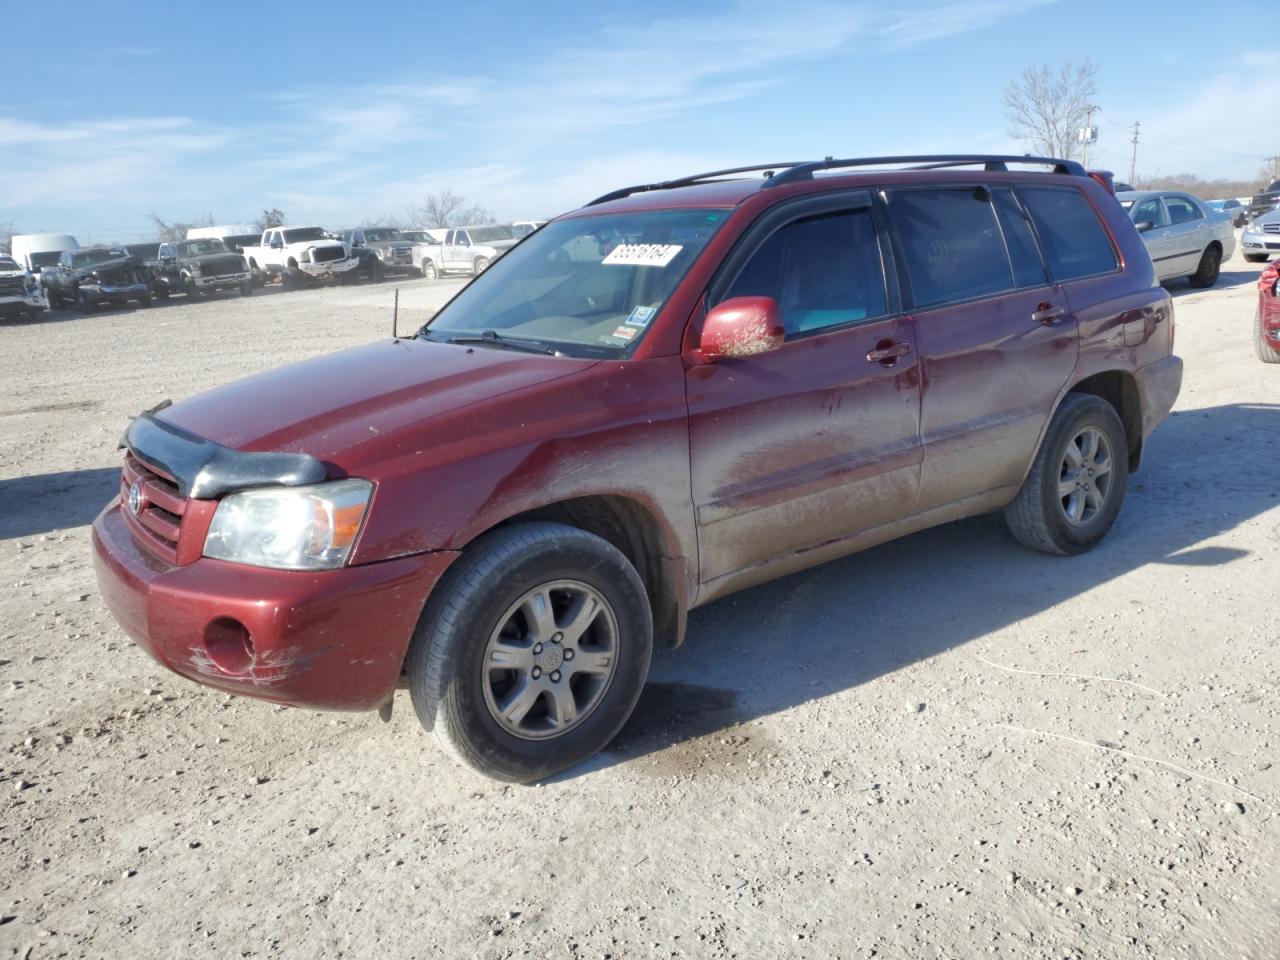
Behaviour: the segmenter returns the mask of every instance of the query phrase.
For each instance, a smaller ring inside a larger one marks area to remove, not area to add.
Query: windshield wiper
[[[484,331],[478,335],[460,335],[449,338],[446,342],[453,344],[478,344],[506,349],[510,349],[556,356],[559,352],[535,341],[517,338],[503,337],[492,329]]]

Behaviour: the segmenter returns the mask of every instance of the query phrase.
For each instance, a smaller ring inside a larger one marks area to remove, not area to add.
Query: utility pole
[[[1140,121],[1135,121],[1132,134],[1132,146],[1131,159],[1128,182],[1133,186],[1136,174],[1136,162],[1137,148],[1139,140]]]
[[[1272,181],[1280,180],[1280,155],[1275,155],[1264,159],[1264,162],[1269,162],[1272,166]]]
[[[1085,126],[1079,133],[1080,138],[1083,143],[1083,165],[1087,168],[1089,164],[1090,145],[1097,140],[1097,134],[1091,123],[1093,113],[1100,108],[1095,105],[1089,104],[1084,107],[1086,113]]]

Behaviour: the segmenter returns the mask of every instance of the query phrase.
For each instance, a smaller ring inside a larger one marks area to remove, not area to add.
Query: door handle
[[[1032,314],[1032,320],[1047,326],[1052,326],[1056,320],[1066,312],[1064,308],[1044,302],[1038,305],[1037,309]]]
[[[910,344],[903,342],[895,343],[891,341],[885,340],[879,342],[875,348],[866,354],[867,362],[876,362],[887,367],[895,365],[897,359],[910,353],[912,349]]]

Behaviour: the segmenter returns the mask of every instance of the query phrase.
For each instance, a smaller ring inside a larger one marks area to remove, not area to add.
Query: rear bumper
[[[1135,375],[1141,398],[1144,440],[1167,417],[1179,394],[1183,375],[1183,360],[1175,354],[1136,370]]]
[[[165,667],[189,679],[220,690],[284,704],[322,709],[365,710],[377,708],[394,693],[407,649],[428,594],[457,554],[444,552],[420,554],[381,563],[316,572],[275,571],[205,558],[183,566],[168,565],[138,546],[127,526],[116,501],[97,516],[91,533],[99,588],[111,613],[135,642]],[[252,643],[228,649],[226,623],[242,624]]]

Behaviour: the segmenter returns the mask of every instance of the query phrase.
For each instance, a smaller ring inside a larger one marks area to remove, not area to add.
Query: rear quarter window
[[[1041,247],[1054,281],[1065,281],[1112,272],[1118,268],[1118,260],[1110,239],[1092,206],[1079,191],[1069,188],[1047,187],[1019,187],[1017,192],[1035,225]]]

